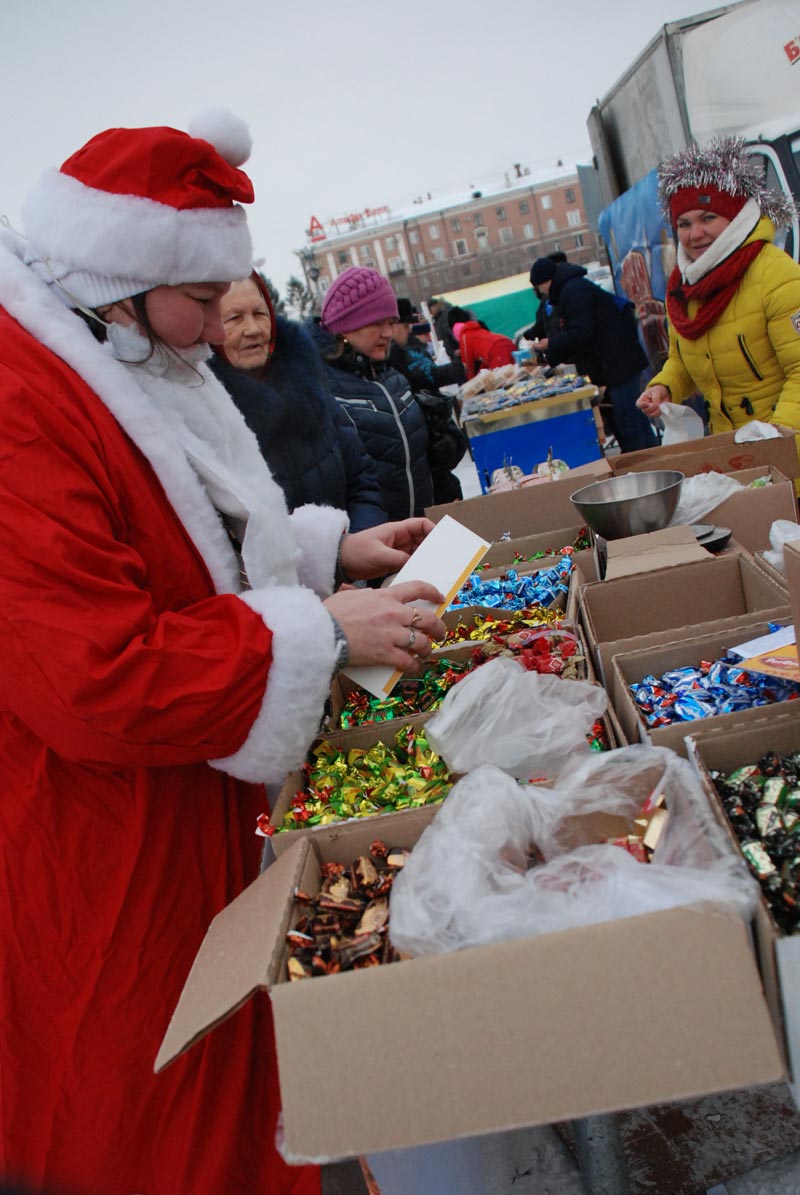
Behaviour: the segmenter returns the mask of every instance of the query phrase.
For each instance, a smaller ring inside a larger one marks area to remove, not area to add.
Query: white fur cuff
[[[333,591],[335,570],[340,539],[350,526],[347,513],[334,507],[306,505],[295,510],[290,517],[293,534],[301,554],[297,567],[300,584],[304,585],[323,597],[329,596]]]
[[[309,746],[319,729],[325,701],[329,693],[335,658],[334,626],[328,611],[309,590],[294,586],[264,588],[242,595],[241,599],[260,615],[272,633],[272,659],[262,706],[243,745],[234,755],[209,762],[214,767],[250,783],[277,783],[304,761]]]

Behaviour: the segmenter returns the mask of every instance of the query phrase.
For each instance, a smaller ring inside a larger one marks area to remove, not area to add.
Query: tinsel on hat
[[[795,204],[782,193],[765,185],[763,169],[755,156],[748,154],[745,139],[735,136],[723,136],[715,139],[701,146],[693,145],[679,151],[664,161],[658,169],[659,198],[665,219],[670,225],[675,222],[676,202],[682,192],[699,192],[706,190],[746,202],[751,198],[757,202],[762,214],[770,218],[777,228],[790,224],[796,213]]]

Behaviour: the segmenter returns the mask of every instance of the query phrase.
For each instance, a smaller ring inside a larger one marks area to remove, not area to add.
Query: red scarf
[[[683,284],[679,268],[674,267],[669,280],[666,301],[668,316],[678,335],[690,340],[696,340],[716,322],[733,297],[744,273],[766,243],[763,239],[739,247],[694,284]],[[688,302],[693,299],[701,303],[693,319],[688,315]]]

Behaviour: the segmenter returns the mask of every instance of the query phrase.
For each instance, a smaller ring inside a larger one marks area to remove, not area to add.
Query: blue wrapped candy
[[[473,605],[514,610],[526,608],[533,605],[549,607],[563,594],[567,594],[572,564],[571,556],[563,556],[554,566],[529,575],[520,575],[516,569],[510,569],[501,577],[488,579],[477,573],[472,574],[456,595],[448,609],[455,609],[467,605]]]
[[[647,726],[651,728],[672,723],[691,721],[800,698],[800,683],[745,671],[736,657],[726,656],[721,659],[694,667],[684,667],[671,670],[660,677],[649,675],[630,687],[630,692]]]

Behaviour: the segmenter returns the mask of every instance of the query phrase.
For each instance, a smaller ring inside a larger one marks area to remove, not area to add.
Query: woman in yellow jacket
[[[636,404],[651,418],[657,418],[662,402],[681,402],[699,390],[708,404],[711,434],[730,431],[753,419],[800,429],[800,266],[772,242],[777,227],[791,222],[793,207],[782,195],[763,186],[756,162],[746,153],[743,139],[726,136],[703,146],[681,151],[663,163],[659,171],[659,193],[664,211],[676,232],[678,243],[677,262],[667,286],[670,350],[667,361]]]

